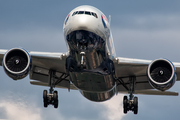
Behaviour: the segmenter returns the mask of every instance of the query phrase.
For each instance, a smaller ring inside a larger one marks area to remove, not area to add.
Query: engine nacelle
[[[31,66],[31,58],[28,52],[23,49],[19,48],[13,48],[6,52],[3,58],[3,67],[5,71],[8,76],[15,80],[21,79],[27,76],[30,70]]]
[[[149,82],[154,88],[159,90],[164,91],[172,87],[177,79],[176,73],[176,69],[171,61],[170,61],[166,59],[156,59],[158,60],[154,60],[148,67],[147,72],[149,80]]]

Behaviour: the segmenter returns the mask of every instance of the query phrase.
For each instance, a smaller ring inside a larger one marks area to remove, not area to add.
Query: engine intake
[[[30,70],[31,64],[31,58],[27,51],[23,50],[25,49],[18,48],[14,48],[12,49],[11,49],[4,55],[3,60],[3,67],[5,71],[8,76],[15,80],[21,79],[27,76]]]
[[[176,70],[172,62],[166,59],[156,59],[158,60],[154,60],[148,67],[147,74],[148,74],[149,82],[154,88],[159,90],[164,91],[172,87],[174,84],[177,78],[176,74]]]

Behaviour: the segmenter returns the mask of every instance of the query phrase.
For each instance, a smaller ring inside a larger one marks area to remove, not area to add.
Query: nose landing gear
[[[85,52],[82,52],[80,53],[81,57],[81,61],[78,61],[78,68],[82,69],[86,69],[86,65],[85,56]]]

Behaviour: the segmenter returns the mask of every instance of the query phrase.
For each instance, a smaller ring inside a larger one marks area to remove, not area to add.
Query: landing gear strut
[[[53,108],[58,108],[58,93],[56,90],[55,92],[53,88],[55,87],[55,83],[54,76],[53,77],[54,73],[55,72],[51,71],[49,73],[49,86],[50,84],[49,94],[46,89],[45,91],[44,89],[43,93],[43,97],[44,107],[46,107],[50,104],[51,104],[55,107]]]
[[[85,52],[82,52],[80,53],[81,57],[81,61],[78,61],[78,62],[77,66],[81,69],[86,69],[86,63],[85,56]]]
[[[129,86],[130,84],[129,89],[129,95],[130,93],[129,98],[128,100],[127,96],[124,96],[123,101],[123,106],[125,115],[128,111],[130,111],[130,110],[134,112],[134,114],[137,114],[138,112],[138,99],[136,96],[135,98],[133,94],[134,92],[135,81],[137,79],[134,77],[129,77]]]

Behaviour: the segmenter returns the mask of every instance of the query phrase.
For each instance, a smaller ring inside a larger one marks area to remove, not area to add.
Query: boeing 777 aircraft
[[[53,88],[62,88],[70,90],[79,90],[84,97],[92,101],[99,102],[105,101],[111,99],[116,93],[126,93],[130,96],[124,96],[123,102],[124,112],[133,111],[136,115],[138,112],[138,98],[133,95],[136,94],[159,95],[166,95],[177,96],[178,92],[165,91],[173,86],[176,81],[180,79],[180,63],[174,63],[167,59],[146,60],[117,57],[116,54],[110,28],[110,22],[102,12],[96,8],[91,6],[83,5],[72,10],[65,19],[63,28],[64,36],[68,49],[67,53],[36,52],[33,51],[29,52],[22,48],[13,48],[9,50],[0,49],[0,64],[4,69],[5,73],[14,80],[18,80],[22,79],[28,75],[32,81],[29,82],[33,85],[48,86],[50,87],[49,91],[45,90],[43,92],[44,108],[51,104],[56,108],[58,107],[58,92]]]

